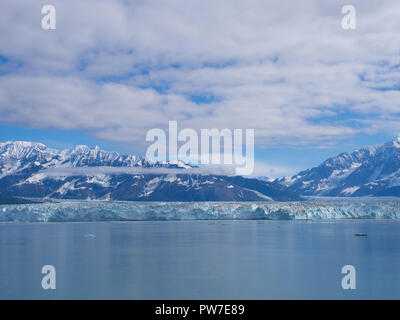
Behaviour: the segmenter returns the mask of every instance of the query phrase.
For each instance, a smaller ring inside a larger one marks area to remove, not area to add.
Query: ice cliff
[[[124,221],[135,220],[140,221],[163,220],[225,220],[229,219],[242,220],[265,219],[269,220],[340,219],[400,219],[400,201],[396,200],[362,201],[354,201],[340,200],[334,201],[279,202],[160,202],[74,201],[65,201],[35,204],[0,205],[0,222],[62,222],[85,221]]]

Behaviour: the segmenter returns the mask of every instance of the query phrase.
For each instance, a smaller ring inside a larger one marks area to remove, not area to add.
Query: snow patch
[[[347,195],[351,195],[356,192],[356,191],[360,189],[361,188],[356,186],[354,187],[350,187],[345,189],[341,191],[341,193]]]

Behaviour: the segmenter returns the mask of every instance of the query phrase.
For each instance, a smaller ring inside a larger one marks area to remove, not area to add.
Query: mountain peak
[[[142,157],[138,157],[134,155],[121,155],[117,152],[103,150],[97,144],[93,149],[86,145],[77,145],[73,148],[61,150],[49,148],[43,144],[34,142],[18,141],[9,141],[0,144],[0,178],[5,175],[32,167],[52,168],[62,165],[62,167],[130,167],[152,167],[157,168],[161,167],[168,168],[181,168],[186,169],[192,167],[180,161],[176,163],[152,161]]]
[[[357,150],[350,154],[340,154],[323,162],[320,166],[315,167],[299,173],[291,178],[283,178],[279,180],[282,181],[294,191],[304,195],[321,196],[400,196],[400,136],[382,145],[371,147],[365,147]]]
[[[90,148],[88,146],[84,145],[76,145],[72,150],[72,152],[86,152],[90,151]]]
[[[84,154],[88,153],[92,153],[97,154],[103,151],[107,153],[114,153],[116,152],[106,151],[105,151],[102,149],[97,145],[93,148],[90,147],[86,145],[76,145],[72,150],[73,153],[84,153]]]
[[[394,139],[392,143],[394,144],[392,145],[396,148],[399,148],[400,150],[400,135],[398,136]]]
[[[0,143],[0,146],[7,146],[24,147],[24,148],[31,147],[36,147],[47,148],[44,144],[36,142],[20,141],[5,141],[7,142]]]

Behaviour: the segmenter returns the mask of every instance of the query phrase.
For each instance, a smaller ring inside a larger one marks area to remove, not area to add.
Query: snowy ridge
[[[0,193],[6,196],[48,199],[109,200],[134,201],[289,201],[303,200],[286,187],[278,183],[230,176],[226,171],[215,171],[198,167],[193,167],[180,161],[170,162],[157,162],[133,155],[121,155],[116,152],[105,151],[97,147],[92,149],[83,145],[79,145],[72,149],[61,150],[51,149],[40,143],[24,142],[16,142],[0,143]]]
[[[79,145],[72,149],[59,150],[50,148],[41,143],[18,141],[9,141],[4,143],[0,143],[0,178],[13,173],[29,168],[38,168],[43,169],[56,167],[61,168],[92,167],[100,166],[121,167],[169,168],[191,168],[188,165],[180,161],[175,163],[161,162],[153,161],[133,155],[121,155],[116,152],[111,152],[100,149],[98,146],[92,149],[84,145]]]
[[[317,167],[303,171],[294,176],[278,179],[278,181],[284,184],[294,191],[303,195],[336,196],[400,196],[400,136],[391,141],[381,146],[362,148],[350,154],[344,153],[325,161]]]

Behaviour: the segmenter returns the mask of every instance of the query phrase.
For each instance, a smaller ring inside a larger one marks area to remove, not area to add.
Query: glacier
[[[30,204],[4,205],[0,206],[0,222],[78,222],[101,221],[134,221],[203,220],[314,220],[347,219],[400,219],[400,200],[378,200],[374,201],[360,200],[337,200],[333,201],[315,200],[296,202],[134,202],[112,201],[86,201],[68,200],[64,201]]]

